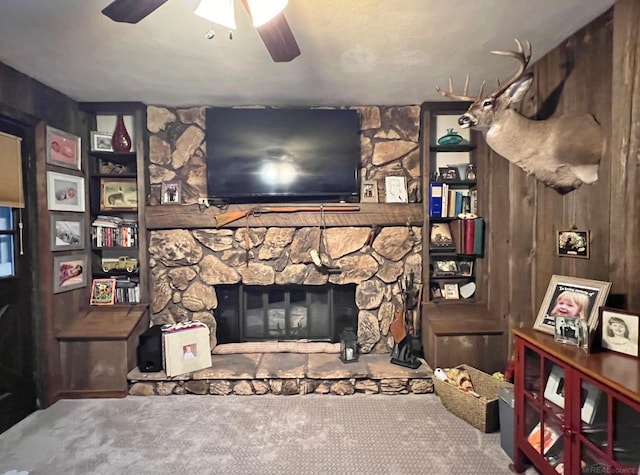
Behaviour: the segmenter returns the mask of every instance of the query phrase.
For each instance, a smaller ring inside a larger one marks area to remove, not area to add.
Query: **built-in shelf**
[[[320,211],[290,212],[285,213],[271,212],[254,214],[225,225],[224,228],[257,227],[287,227],[320,226],[324,225],[328,227],[361,226],[400,226],[404,225],[423,226],[424,222],[423,203],[397,203],[387,204],[365,203],[344,204],[343,206],[358,206],[358,211],[324,212],[324,221]],[[206,207],[201,205],[168,205],[146,206],[144,209],[146,229],[173,229],[216,228],[216,215],[231,211],[251,210],[257,206],[242,204],[229,206],[225,211],[213,206]],[[269,207],[284,206],[290,207],[301,206],[309,206],[309,203],[284,204],[264,205]],[[330,203],[325,206],[338,206]]]

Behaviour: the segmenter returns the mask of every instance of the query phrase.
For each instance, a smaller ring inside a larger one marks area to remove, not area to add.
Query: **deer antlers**
[[[501,86],[498,79],[498,89],[489,95],[494,98],[497,97],[507,90],[512,84],[520,78],[526,69],[531,58],[531,44],[526,40],[524,49],[522,44],[518,39],[514,39],[518,47],[518,51],[491,51],[492,54],[507,56],[516,59],[520,64],[518,69],[511,79]],[[442,90],[436,84],[436,90],[443,96],[464,101],[476,102],[482,99],[484,86],[485,82],[482,82],[478,96],[468,96],[469,74],[467,74],[464,88],[462,95],[455,95],[453,88],[453,82],[451,77],[449,77],[449,91]]]

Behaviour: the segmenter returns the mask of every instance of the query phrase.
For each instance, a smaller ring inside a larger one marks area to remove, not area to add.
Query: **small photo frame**
[[[137,197],[137,183],[135,178],[103,178],[100,179],[100,211],[119,210],[127,210],[136,211],[138,206]]]
[[[455,300],[460,298],[459,292],[459,288],[458,283],[445,283],[443,286],[443,297],[448,300]]]
[[[86,287],[87,283],[87,275],[88,269],[87,265],[88,259],[86,255],[66,255],[64,256],[54,256],[53,261],[53,293],[59,293],[76,289]]]
[[[85,248],[85,220],[84,216],[71,216],[56,214],[50,214],[50,251],[57,251],[80,250]]]
[[[466,277],[471,277],[473,274],[473,269],[474,261],[472,260],[462,260],[458,261],[459,272],[461,276]]]
[[[555,325],[554,340],[561,343],[582,346],[588,339],[588,331],[586,321],[579,317],[557,316],[555,318]]]
[[[378,190],[377,181],[373,180],[363,180],[361,184],[361,194],[360,201],[364,203],[368,202],[373,203],[378,203]]]
[[[77,170],[81,170],[81,138],[72,134],[47,126],[46,129],[46,163],[66,168]]]
[[[557,231],[557,255],[563,257],[569,257],[589,259],[590,255],[590,232],[587,230],[569,230],[565,231]]]
[[[430,294],[432,299],[440,299],[443,297],[442,293],[442,289],[438,283],[431,283],[430,288]]]
[[[115,303],[116,283],[116,279],[112,278],[101,278],[99,279],[93,279],[90,301],[90,305],[112,305]]]
[[[600,309],[601,346],[603,349],[619,353],[637,358],[640,356],[639,344],[640,322],[640,315],[604,307]]]
[[[111,133],[95,131],[90,132],[91,147],[91,151],[100,152],[113,152],[112,143],[112,135]]]
[[[77,176],[48,171],[47,174],[47,202],[49,210],[58,211],[85,212],[85,184],[84,177]]]
[[[161,204],[181,204],[181,182],[177,181],[172,181],[170,182],[163,182],[161,189]]]
[[[459,171],[457,167],[442,167],[438,169],[442,181],[459,181],[460,179]]]
[[[532,447],[538,452],[545,454],[555,445],[556,441],[560,438],[561,434],[560,430],[559,430],[550,424],[545,423],[543,431],[542,428],[542,423],[538,422],[528,437],[527,440]]]
[[[564,394],[565,380],[564,369],[558,365],[554,365],[552,368],[546,383],[544,391],[544,398],[561,408],[564,409]]]
[[[430,246],[431,250],[455,250],[455,243],[452,236],[449,223],[445,222],[439,222],[435,223],[431,223],[430,232]]]
[[[558,275],[552,276],[533,328],[544,333],[555,335],[556,331],[555,317],[579,317],[587,321],[589,333],[595,332],[599,319],[599,307],[603,306],[608,296],[611,285],[610,282],[592,280]]]
[[[450,276],[454,276],[459,273],[459,269],[458,264],[456,260],[451,260],[437,259],[433,261],[433,277]]]
[[[408,203],[407,187],[406,178],[403,176],[389,176],[385,178],[385,189],[386,203]]]

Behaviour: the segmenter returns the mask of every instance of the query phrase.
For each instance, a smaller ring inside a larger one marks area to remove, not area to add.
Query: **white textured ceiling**
[[[238,27],[230,41],[226,29],[214,25],[215,39],[207,40],[204,35],[210,23],[192,14],[199,0],[171,0],[136,25],[115,23],[100,13],[111,0],[1,0],[0,5],[0,61],[80,101],[136,101],[165,106],[220,105],[327,106],[350,105],[403,105],[443,99],[435,91],[436,84],[446,86],[449,75],[461,86],[468,71],[475,87],[483,80],[494,85],[497,77],[508,77],[515,68],[514,61],[489,54],[489,50],[514,48],[514,38],[530,41],[533,47],[533,62],[611,7],[616,0],[290,0],[284,12],[302,53],[290,63],[273,63],[239,0],[235,2]]]

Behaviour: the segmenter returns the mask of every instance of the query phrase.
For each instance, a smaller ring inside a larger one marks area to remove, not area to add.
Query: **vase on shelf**
[[[131,138],[127,130],[124,122],[124,118],[122,114],[117,114],[116,125],[112,137],[112,148],[114,152],[129,152],[131,149]]]

